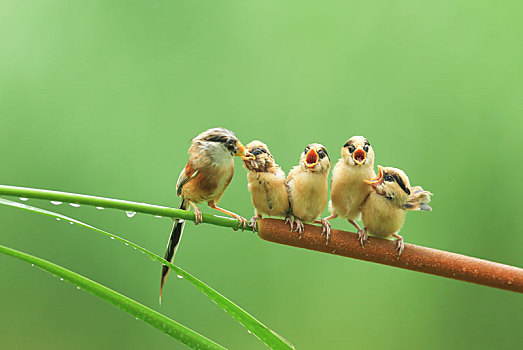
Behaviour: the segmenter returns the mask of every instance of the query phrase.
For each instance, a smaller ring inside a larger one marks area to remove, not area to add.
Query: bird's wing
[[[422,186],[415,186],[410,189],[411,190],[411,194],[407,203],[405,206],[406,210],[417,211],[421,210],[426,211],[430,211],[433,209],[426,203],[429,203],[433,194],[431,192],[423,190]]]
[[[181,195],[181,191],[183,187],[186,183],[192,179],[197,175],[199,171],[194,169],[190,164],[191,163],[187,163],[186,167],[182,170],[176,184],[177,194],[179,196]]]

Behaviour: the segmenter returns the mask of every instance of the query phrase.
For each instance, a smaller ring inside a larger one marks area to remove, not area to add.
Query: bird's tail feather
[[[426,203],[429,203],[433,194],[430,192],[425,190],[420,186],[415,186],[410,189],[411,194],[407,203],[404,207],[408,210],[415,211],[419,211],[421,210],[426,211],[430,211],[433,209]]]
[[[167,246],[166,253],[164,259],[172,263],[180,242],[185,224],[185,220],[181,219],[175,219]],[[163,265],[162,268],[161,280],[159,300],[161,304],[162,290],[170,270],[169,266]],[[188,206],[187,202],[183,198],[178,209],[186,210]]]

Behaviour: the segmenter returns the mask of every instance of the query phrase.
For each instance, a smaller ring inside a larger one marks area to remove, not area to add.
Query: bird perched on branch
[[[374,164],[375,154],[368,140],[362,136],[353,136],[341,147],[341,157],[336,164],[333,170],[331,185],[331,197],[329,205],[330,216],[325,219],[329,220],[339,216],[346,219],[357,228],[358,238],[362,246],[367,239],[366,232],[355,222],[361,217],[361,206],[371,192],[371,187],[365,184],[362,180],[368,180],[375,177]]]
[[[369,196],[362,207],[362,217],[365,228],[363,229],[372,235],[384,238],[395,237],[397,241],[398,259],[404,248],[404,242],[402,236],[398,234],[405,220],[407,210],[417,211],[421,210],[426,211],[432,211],[431,207],[427,204],[430,200],[432,193],[424,190],[421,186],[410,187],[410,183],[408,177],[402,170],[395,168],[378,166],[379,173],[375,178],[364,181],[372,190]]]
[[[266,144],[260,141],[256,140],[246,145],[246,150],[249,155],[243,158],[244,167],[248,170],[247,178],[248,180],[248,188],[251,194],[252,202],[255,209],[255,216],[250,219],[250,224],[256,231],[257,220],[261,219],[264,215],[268,216],[285,217],[290,223],[289,210],[289,200],[287,190],[285,186],[285,173],[275,161]]]
[[[178,196],[182,198],[179,208],[185,210],[192,206],[195,214],[195,225],[202,222],[202,214],[196,203],[206,202],[210,207],[235,218],[239,221],[239,225],[245,228],[247,224],[247,220],[239,215],[217,206],[219,201],[233,176],[234,170],[234,156],[245,156],[245,148],[232,131],[222,128],[213,128],[203,132],[194,138],[188,152],[190,159],[178,178],[176,187]],[[172,263],[181,238],[185,221],[181,219],[175,219],[171,234],[168,242],[165,260]],[[170,269],[164,264],[162,270],[160,290],[160,302],[163,287]]]
[[[328,188],[327,179],[331,164],[325,146],[315,143],[308,145],[301,155],[299,165],[294,167],[289,173],[286,182],[294,223],[296,223],[296,230],[301,236],[304,228],[303,222],[310,222],[321,223],[322,227],[322,234],[326,234],[328,244],[331,228],[329,223],[326,219],[317,220],[326,206],[328,199]],[[291,232],[293,229],[292,220],[291,222]]]

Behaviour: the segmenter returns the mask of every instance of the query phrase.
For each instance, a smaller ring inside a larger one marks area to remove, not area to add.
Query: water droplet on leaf
[[[80,207],[80,204],[76,203],[70,203],[70,206],[75,207],[75,208]]]
[[[132,211],[125,211],[125,212],[127,216],[127,217],[131,218],[136,215],[136,212]]]
[[[60,205],[64,202],[58,201],[50,201],[51,204],[56,205]]]
[[[18,198],[22,201],[26,201],[30,198],[23,197]]]

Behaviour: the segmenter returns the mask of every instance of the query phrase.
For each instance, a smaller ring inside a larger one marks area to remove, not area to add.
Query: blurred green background
[[[405,241],[523,267],[521,218],[523,105],[522,2],[448,1],[322,1],[0,1],[0,183],[82,193],[176,206],[175,181],[188,158],[186,152],[191,138],[209,127],[222,126],[234,130],[244,144],[256,138],[265,141],[286,173],[296,163],[306,143],[322,142],[335,162],[345,141],[354,134],[366,135],[376,151],[377,164],[402,167],[412,181],[435,193],[432,213],[410,213],[402,231]],[[175,263],[217,289],[301,349],[338,348],[522,348],[523,298],[519,294],[265,242],[250,233],[205,225],[188,225]],[[54,219],[6,207],[0,209],[0,243],[51,260],[126,294],[232,349],[264,349],[264,345],[184,280],[168,279],[162,307],[157,304],[160,266],[125,246]],[[0,255],[0,348],[74,349],[184,348],[180,343],[89,294],[10,257]],[[44,201],[31,200],[27,203],[53,209],[120,235],[163,255],[172,221],[138,214],[130,220],[122,211],[52,206]],[[236,159],[236,174],[220,204],[249,218],[252,212],[245,171]],[[351,229],[344,221],[334,220],[334,228]]]

